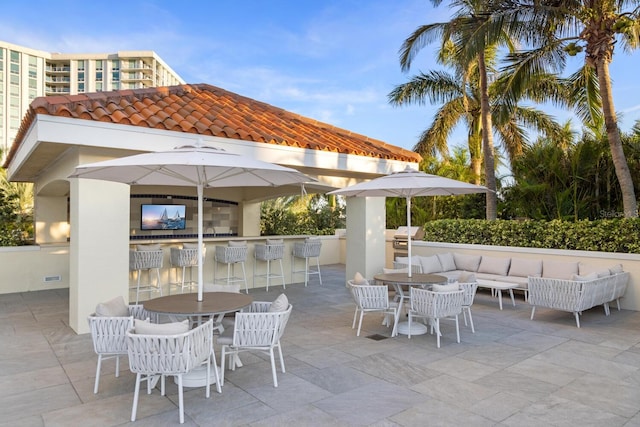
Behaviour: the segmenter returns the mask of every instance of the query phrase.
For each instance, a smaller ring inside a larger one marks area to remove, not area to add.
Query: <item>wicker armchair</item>
[[[205,323],[184,333],[172,335],[148,335],[136,334],[132,329],[126,333],[130,370],[136,374],[136,380],[132,410],[131,421],[135,421],[136,417],[140,385],[142,381],[152,382],[160,375],[161,387],[161,396],[165,394],[164,380],[166,376],[174,376],[177,380],[180,424],[184,423],[183,375],[202,365],[206,365],[206,398],[210,398],[210,385],[211,363],[213,352],[212,342],[213,322],[210,320]],[[217,378],[217,368],[213,368]],[[221,381],[217,381],[218,387]]]
[[[119,359],[121,355],[127,355],[126,332],[133,327],[134,319],[143,319],[156,318],[144,309],[143,305],[129,305],[129,317],[114,317],[98,316],[94,313],[89,316],[87,320],[90,327],[94,350],[98,357],[94,387],[94,394],[98,392],[102,361],[114,358],[116,359],[116,367],[115,376],[119,378]]]
[[[351,293],[356,305],[352,326],[352,329],[355,328],[356,320],[358,313],[360,313],[357,332],[358,337],[360,334],[364,313],[370,313],[377,312],[385,315],[383,323],[386,327],[390,326],[390,318],[393,318],[393,327],[391,336],[397,335],[398,304],[395,302],[390,302],[388,286],[384,285],[356,285],[353,280],[347,280],[347,286]]]
[[[460,343],[460,339],[458,315],[462,313],[462,307],[464,299],[464,291],[462,290],[447,292],[436,292],[428,290],[410,287],[411,303],[411,307],[408,314],[409,329],[409,333],[408,337],[411,338],[411,323],[417,318],[429,319],[431,323],[431,334],[435,328],[437,339],[437,347],[440,348],[440,339],[441,335],[440,326],[440,319],[447,318],[454,318],[456,326],[457,342]]]
[[[281,373],[285,373],[285,365],[280,342],[292,310],[292,305],[289,304],[287,310],[271,312],[268,311],[272,303],[266,302],[258,302],[252,304],[249,312],[236,312],[233,331],[220,336],[217,341],[221,346],[221,384],[224,384],[226,355],[230,357],[230,369],[235,370],[236,362],[238,353],[245,351],[259,351],[269,354],[271,364],[274,387],[278,387],[274,350],[278,349],[281,369]]]
[[[464,297],[462,305],[463,313],[463,318],[466,327],[467,325],[467,314],[468,316],[470,326],[473,334],[475,330],[471,312],[471,307],[473,304],[477,290],[478,285],[477,282],[461,283],[458,282],[459,287],[464,293]]]

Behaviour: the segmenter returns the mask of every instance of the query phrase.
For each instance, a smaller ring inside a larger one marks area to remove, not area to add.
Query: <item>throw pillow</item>
[[[612,275],[616,274],[621,273],[623,272],[623,268],[622,264],[618,264],[609,268],[609,270],[611,274]]]
[[[367,279],[363,277],[361,273],[360,272],[356,272],[354,276],[354,278],[353,283],[356,285],[369,285],[369,283]]]
[[[130,316],[128,306],[125,302],[123,296],[118,296],[108,301],[103,303],[99,303],[96,307],[95,311],[97,316],[108,317],[126,317]]]
[[[452,283],[444,285],[440,284],[433,284],[432,287],[432,291],[437,292],[452,292],[459,291],[460,289],[458,283]]]
[[[442,272],[456,270],[456,266],[454,258],[452,254],[453,253],[448,252],[446,253],[440,253],[436,254],[439,260],[442,267]]]
[[[288,299],[284,293],[282,293],[273,301],[268,311],[271,312],[277,312],[286,311],[289,305]]]
[[[160,244],[150,244],[146,245],[136,245],[136,250],[141,251],[156,251],[161,249],[161,248]]]
[[[244,241],[229,241],[228,246],[231,247],[242,247],[247,246],[247,242],[246,240]]]
[[[178,335],[189,331],[189,321],[185,320],[180,322],[166,323],[158,324],[136,319],[134,321],[134,329],[136,334],[147,335]]]
[[[598,276],[596,272],[594,272],[589,274],[580,276],[582,275],[575,274],[573,275],[572,280],[582,282],[594,280],[598,278]]]

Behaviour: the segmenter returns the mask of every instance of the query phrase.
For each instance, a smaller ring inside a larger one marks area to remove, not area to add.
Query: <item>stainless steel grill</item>
[[[399,226],[394,235],[393,243],[394,253],[394,259],[399,256],[408,256],[408,241],[410,235],[412,240],[421,240],[424,236],[424,231],[422,227],[416,226],[409,227],[405,226]]]

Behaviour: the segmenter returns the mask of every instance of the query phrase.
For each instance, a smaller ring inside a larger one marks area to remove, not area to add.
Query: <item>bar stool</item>
[[[215,250],[214,259],[215,263],[214,268],[214,275],[213,279],[214,283],[218,281],[223,281],[229,284],[236,282],[244,282],[245,288],[245,292],[248,293],[248,287],[246,279],[245,264],[248,249],[246,241],[230,241],[228,246],[215,246]],[[218,263],[227,264],[227,273],[226,277],[216,278]],[[242,270],[242,277],[235,276],[235,265],[240,263]]]
[[[266,244],[259,244],[255,245],[254,257],[253,274],[254,288],[255,286],[256,277],[261,277],[266,278],[266,291],[268,292],[271,279],[278,278],[282,279],[283,289],[286,289],[283,267],[282,261],[284,254],[284,244],[282,239],[267,239]],[[266,262],[266,274],[257,274],[257,267],[258,261],[262,261]],[[279,275],[272,272],[270,265],[271,261],[279,261],[280,269],[280,273]]]
[[[175,270],[176,278],[175,282],[169,282],[169,294],[171,294],[171,286],[179,287],[182,293],[184,293],[185,288],[191,290],[194,285],[197,285],[197,282],[193,280],[192,275],[193,267],[198,267],[198,253],[197,244],[184,243],[182,249],[174,247],[170,248],[170,258],[171,268]],[[205,260],[206,248],[203,244],[202,255],[202,259]],[[189,280],[185,282],[186,269],[189,268]],[[181,281],[178,277],[178,269],[181,269]]]
[[[139,296],[140,292],[149,292],[147,293],[159,292],[162,297],[162,288],[160,274],[160,269],[163,265],[163,252],[158,245],[137,245],[136,250],[131,250],[129,260],[129,271],[135,271],[137,275],[136,294],[136,304],[139,304]],[[149,281],[145,284],[141,284],[141,278],[143,270],[147,272]],[[155,270],[156,281],[154,285],[152,282],[152,270]]]
[[[321,286],[322,284],[319,259],[322,243],[318,238],[308,238],[303,242],[296,242],[293,247],[291,267],[291,275],[292,281],[295,273],[305,273],[305,279],[304,283],[306,288],[310,275],[318,275]],[[304,270],[295,270],[296,258],[301,258],[305,260],[305,266]],[[316,264],[315,269],[309,265],[309,258],[316,258]]]

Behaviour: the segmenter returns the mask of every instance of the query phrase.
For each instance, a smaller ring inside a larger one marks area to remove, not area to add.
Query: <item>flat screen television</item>
[[[185,222],[186,205],[177,205],[143,204],[141,207],[141,230],[181,230],[185,229],[186,221]]]

